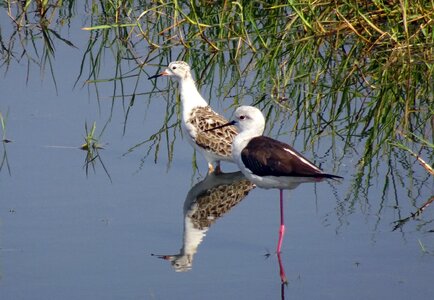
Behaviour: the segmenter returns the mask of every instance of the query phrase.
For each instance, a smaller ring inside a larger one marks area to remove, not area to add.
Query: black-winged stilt
[[[232,154],[233,158],[246,178],[261,188],[269,189],[276,188],[280,190],[280,226],[277,253],[281,252],[282,241],[285,229],[283,207],[283,189],[293,189],[301,183],[308,182],[316,182],[332,178],[343,178],[339,176],[325,173],[306,158],[290,146],[282,142],[262,135],[265,127],[265,118],[259,109],[251,106],[241,106],[235,110],[235,120],[207,131],[220,130],[227,126],[234,125],[238,128],[239,134],[234,138],[232,146]]]

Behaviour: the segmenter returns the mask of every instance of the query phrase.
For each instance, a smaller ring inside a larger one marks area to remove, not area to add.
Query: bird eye
[[[247,117],[243,115],[242,115],[238,118],[241,120],[243,120]]]
[[[174,70],[178,67],[174,66],[173,65],[172,70]]]

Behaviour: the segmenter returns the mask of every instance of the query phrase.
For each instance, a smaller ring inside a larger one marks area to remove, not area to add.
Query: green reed
[[[267,117],[269,134],[292,134],[294,140],[303,142],[304,148],[313,152],[320,143],[326,143],[333,158],[338,162],[342,160],[345,153],[357,153],[356,172],[353,178],[354,194],[348,196],[356,200],[367,195],[378,165],[385,161],[389,169],[385,185],[392,190],[396,183],[396,157],[404,169],[413,168],[416,153],[426,162],[433,161],[433,143],[424,141],[433,141],[434,87],[434,2],[421,0],[331,1],[292,0],[284,1],[130,1],[89,1],[82,4],[75,1],[43,1],[45,8],[40,10],[40,1],[26,1],[23,8],[19,2],[5,1],[9,17],[16,20],[15,34],[8,37],[1,31],[0,42],[8,46],[3,48],[3,67],[18,57],[14,56],[14,47],[20,47],[30,63],[34,61],[45,67],[54,53],[53,40],[68,46],[74,45],[59,34],[63,22],[67,24],[77,10],[83,7],[88,14],[85,30],[89,32],[89,42],[84,52],[76,84],[85,84],[94,89],[98,100],[101,83],[112,83],[112,102],[121,101],[124,105],[126,131],[130,111],[135,108],[135,101],[150,101],[151,97],[161,96],[167,99],[166,112],[159,130],[144,141],[132,146],[129,151],[144,151],[143,160],[151,154],[156,162],[161,148],[166,147],[170,164],[179,127],[179,96],[171,81],[163,90],[157,82],[151,91],[142,91],[142,81],[173,60],[182,59],[192,64],[194,76],[205,97],[220,111],[231,110],[241,104],[253,104],[261,108]],[[111,55],[114,67],[108,70],[102,61]],[[336,149],[336,140],[343,142],[343,149]],[[41,47],[46,58],[36,55]],[[32,20],[31,26],[25,27],[25,20]],[[339,163],[334,165],[339,173]],[[57,16],[62,22],[54,21]]]
[[[96,134],[96,122],[93,122],[91,129],[88,126],[86,121],[85,124],[85,132],[86,134],[84,138],[85,142],[80,147],[80,149],[86,151],[86,155],[84,164],[84,168],[87,176],[91,167],[95,173],[96,171],[96,163],[99,162],[110,181],[112,180],[107,168],[104,163],[101,157],[100,152],[101,149],[104,149],[99,141],[101,136],[103,132],[100,133],[98,137]]]
[[[241,98],[254,96],[250,101],[263,106],[273,105],[280,110],[289,110],[295,114],[296,125],[294,129],[297,133],[304,128],[309,128],[308,138],[313,138],[328,128],[340,124],[342,129],[338,132],[350,138],[358,137],[366,140],[363,158],[360,162],[361,169],[383,149],[387,147],[389,138],[396,138],[397,130],[425,133],[433,126],[429,121],[432,112],[433,94],[433,35],[431,23],[434,16],[433,5],[423,1],[405,2],[342,2],[319,3],[308,1],[286,4],[268,4],[258,1],[222,3],[208,6],[198,5],[194,2],[176,1],[154,10],[148,10],[146,21],[141,17],[140,21],[154,28],[153,32],[159,32],[161,36],[156,37],[148,32],[144,32],[146,44],[162,48],[180,46],[184,48],[179,57],[188,61],[196,61],[195,67],[206,72],[210,63],[216,68],[228,68],[232,78],[220,78],[217,90],[222,91],[222,99],[235,94],[234,103],[239,103]],[[248,86],[241,86],[248,77],[253,78]],[[202,74],[196,74],[201,84],[203,78]]]
[[[396,188],[398,181],[410,186],[422,186],[425,179],[416,184],[410,171],[408,184],[396,176],[397,166],[392,158],[397,157],[404,170],[411,170],[414,157],[403,154],[397,146],[401,134],[413,133],[425,140],[432,140],[433,125],[431,121],[434,109],[433,62],[433,32],[434,6],[426,1],[339,1],[327,2],[307,1],[269,2],[257,1],[213,2],[209,5],[194,1],[161,2],[139,8],[140,14],[135,20],[138,24],[124,29],[131,38],[127,43],[127,53],[137,65],[137,83],[143,70],[149,76],[173,60],[181,59],[192,63],[198,84],[205,87],[204,96],[222,110],[244,103],[252,103],[262,108],[267,117],[269,130],[284,133],[289,130],[295,138],[304,142],[305,149],[314,149],[325,137],[344,141],[344,149],[338,150],[332,143],[329,150],[337,161],[341,161],[344,153],[358,152],[352,190],[345,198],[349,210],[360,199],[366,198],[378,166],[385,160],[389,170],[385,183],[385,196]],[[169,136],[166,130],[180,128],[166,124],[176,124],[180,114],[167,113],[161,130],[147,142],[148,150],[154,149],[154,160],[158,157],[159,142],[165,141],[169,150],[169,140],[162,139],[162,135]],[[412,138],[406,141],[407,148],[418,152],[425,161],[433,161],[433,146]],[[176,110],[179,96],[170,81],[168,89],[151,91],[154,98],[158,94],[172,99],[170,112]],[[135,21],[133,15],[128,15],[125,23],[130,24]],[[417,198],[417,190],[411,192]],[[102,31],[95,26],[95,32]],[[137,94],[135,89],[131,98]]]
[[[11,28],[1,28],[0,33],[0,40],[2,60],[0,66],[7,71],[11,63],[16,61],[27,63],[27,75],[26,80],[29,80],[31,65],[37,64],[43,77],[47,68],[57,92],[56,76],[53,71],[53,67],[55,55],[55,44],[58,42],[71,47],[75,47],[71,41],[63,37],[59,30],[63,25],[67,24],[73,15],[74,5],[75,1],[69,1],[28,0],[24,1],[2,1],[2,19],[11,21]]]

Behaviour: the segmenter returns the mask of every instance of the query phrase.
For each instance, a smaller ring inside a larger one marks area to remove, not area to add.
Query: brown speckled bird
[[[204,156],[208,163],[208,173],[216,172],[220,174],[220,161],[226,161],[233,162],[232,157],[232,142],[237,133],[236,127],[232,126],[225,127],[221,129],[210,131],[206,130],[220,126],[228,122],[225,118],[214,112],[198,91],[190,71],[190,67],[186,62],[180,61],[174,61],[162,72],[148,78],[151,79],[163,76],[172,76],[178,80],[181,97],[182,107],[182,128],[189,138],[188,139],[191,145]]]

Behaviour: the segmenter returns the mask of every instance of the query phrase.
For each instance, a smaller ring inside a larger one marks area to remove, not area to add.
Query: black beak
[[[158,258],[166,260],[170,260],[171,255],[162,255],[152,254],[151,252],[151,256],[154,256]]]
[[[149,80],[163,76],[163,73],[159,73],[161,74],[158,74],[148,77],[148,81]]]
[[[237,124],[236,123],[236,121],[232,120],[234,121],[231,121],[225,124],[212,128],[205,130],[204,132],[212,131],[218,129],[229,126]]]
[[[170,74],[167,70],[167,69],[162,72],[158,74],[148,77],[148,81],[149,80],[163,76],[170,76]]]

